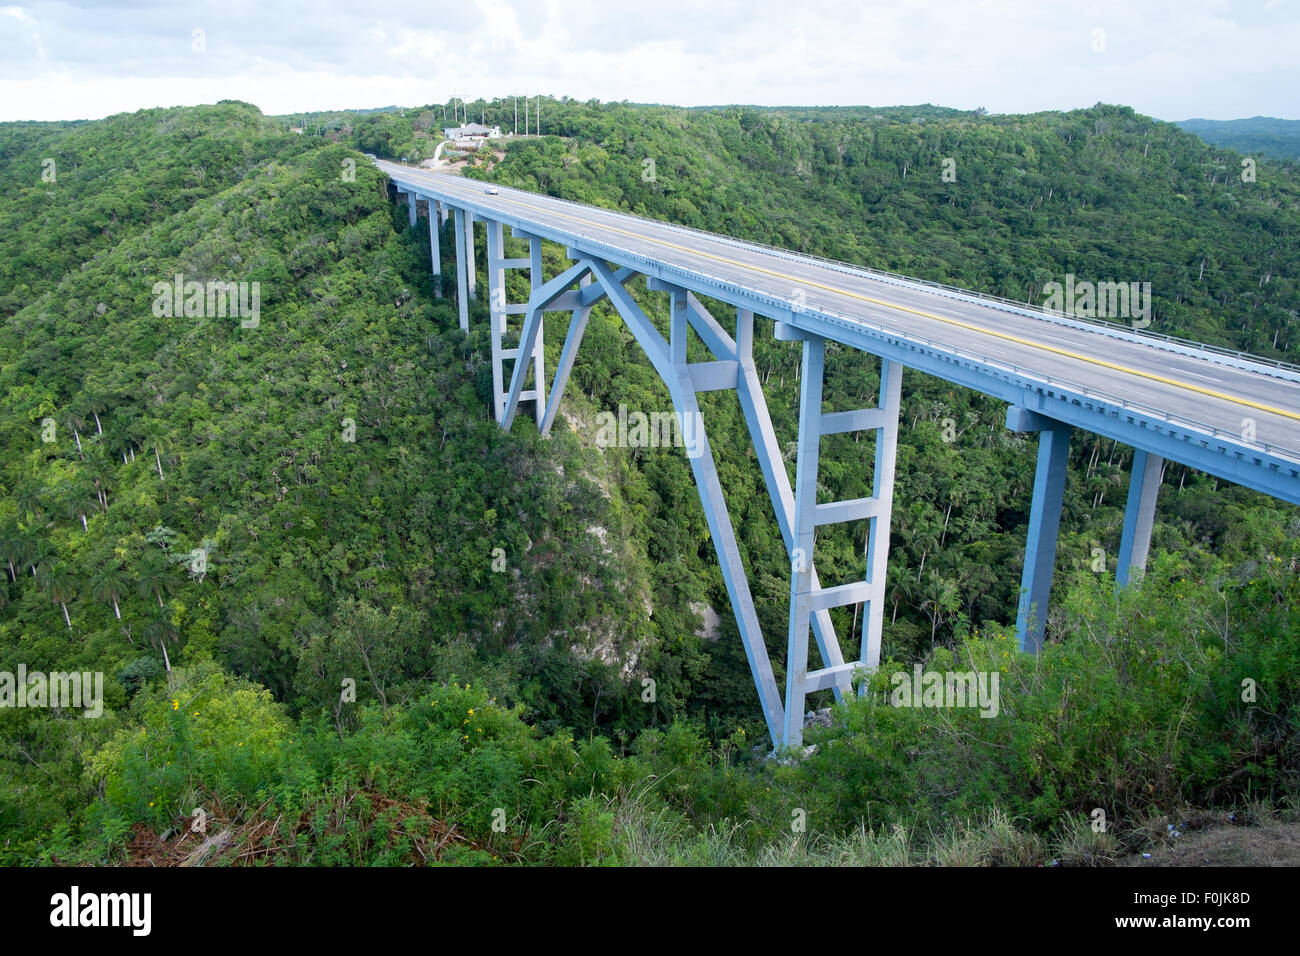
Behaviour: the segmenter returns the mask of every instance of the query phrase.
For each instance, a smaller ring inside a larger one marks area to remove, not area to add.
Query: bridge
[[[407,207],[413,228],[422,204],[427,209],[433,274],[442,277],[441,241],[450,221],[454,238],[460,327],[469,330],[468,302],[476,296],[475,223],[485,227],[494,400],[497,422],[511,429],[521,404],[531,401],[541,433],[549,434],[593,307],[605,301],[619,314],[667,386],[680,421],[700,422],[698,392],[736,390],[790,561],[791,581],[785,695],[777,687],[705,429],[697,426],[689,460],[773,745],[801,744],[806,695],[829,688],[839,700],[853,692],[853,673],[879,666],[903,367],[911,368],[1008,402],[1007,428],[1038,434],[1038,454],[1017,619],[1021,649],[1040,648],[1054,569],[1071,434],[1077,427],[1135,448],[1117,568],[1117,587],[1145,568],[1162,468],[1168,459],[1295,504],[1300,502],[1300,367],[1113,324],[1075,319],[988,296],[834,262],[577,203],[376,160]],[[793,487],[773,430],[752,352],[756,316],[772,320],[776,339],[801,343],[800,407]],[[820,438],[854,430],[875,433],[871,497],[829,502],[817,500]],[[826,342],[860,350],[880,361],[880,394],[875,407],[826,413],[821,406]],[[864,578],[845,584],[822,586],[813,556],[817,527],[868,520]],[[859,602],[865,610],[859,659],[845,661],[829,610]],[[629,282],[643,278],[650,290],[668,293],[667,338],[628,291]],[[549,382],[544,365],[544,315],[569,312],[566,339]],[[543,271],[542,242],[562,245],[572,265],[549,277]],[[528,301],[508,302],[506,270],[528,272]],[[714,356],[710,361],[687,361],[689,330]],[[528,245],[528,256],[506,257],[505,228]],[[712,315],[701,296],[734,308],[734,317]],[[809,668],[810,632],[821,666]]]

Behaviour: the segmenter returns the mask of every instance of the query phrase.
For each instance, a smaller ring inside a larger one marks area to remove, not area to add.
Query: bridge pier
[[[784,458],[776,439],[752,352],[754,312],[738,308],[736,341],[732,342],[702,307],[691,315],[697,331],[717,355],[736,354],[740,364],[737,391],[760,468],[779,525],[788,559],[795,553],[795,496],[784,466]],[[828,609],[820,608],[811,611],[811,625],[821,658],[828,667],[839,667],[845,663]],[[840,672],[832,689],[837,701],[842,701],[851,688],[851,673]],[[818,591],[822,588],[815,564],[810,570],[812,590]]]
[[[431,271],[435,279],[434,290],[437,297],[442,297],[440,234],[440,214],[437,207],[441,204],[431,197],[428,201],[429,213],[429,231],[431,250]]]
[[[672,287],[669,352],[666,363],[672,369],[666,377],[682,432],[694,439],[686,449],[751,670],[774,746],[779,746],[787,714],[783,713],[781,701],[744,567],[697,399],[697,392],[737,387],[739,369],[737,361],[729,360],[707,363],[689,363],[687,359],[688,291]]]
[[[1126,510],[1116,573],[1116,588],[1121,589],[1127,586],[1133,571],[1144,572],[1150,547],[1156,504],[1164,466],[1164,458],[1141,449],[1135,449],[1131,472]]]
[[[532,397],[534,401],[536,422],[540,428],[545,410],[546,398],[544,371],[545,350],[543,309],[539,304],[533,311],[535,332],[530,331],[528,344],[520,343],[520,354],[526,355],[531,354],[533,359],[534,389]],[[530,304],[537,297],[544,284],[544,270],[542,256],[542,241],[539,237],[523,233],[516,228],[512,228],[512,235],[528,240],[529,246]],[[523,374],[520,378],[521,390],[523,383]]]
[[[466,256],[464,260],[468,296],[470,300],[476,300],[476,256],[474,234],[475,217],[472,210],[463,209],[463,222]]]
[[[882,358],[879,404],[884,416],[881,426],[877,431],[873,477],[873,495],[879,503],[878,511],[869,521],[866,578],[872,588],[872,595],[864,611],[864,641],[861,661],[868,670],[875,670],[879,665],[885,599],[886,567],[889,553],[898,435],[898,424],[901,407],[901,383],[903,366],[896,362]]]
[[[543,287],[540,239],[523,235],[530,243],[530,256],[525,259],[505,258],[503,224],[489,219],[486,225],[495,418],[507,429],[512,424],[515,406],[522,400],[535,401],[537,422],[542,420],[545,401],[542,324],[542,307],[531,307],[537,291]],[[505,283],[506,269],[528,269],[530,273],[530,299],[528,304],[509,304]],[[508,329],[508,315],[527,314],[520,341],[515,348],[504,348],[504,336]],[[534,388],[526,392],[521,390],[531,356],[534,375]],[[514,362],[509,400],[505,387],[504,364],[508,359]],[[576,281],[576,273],[570,281]]]
[[[472,236],[467,225],[463,227],[462,220],[467,219],[468,212],[456,207],[453,211],[454,216],[453,231],[455,236],[459,319],[460,328],[464,331],[469,331],[468,310],[469,293],[468,289],[467,268],[472,273],[472,263],[466,249],[466,236],[468,232],[472,244]]]
[[[504,269],[502,261],[503,228],[500,222],[488,221],[486,225],[487,241],[487,275],[489,294],[489,314],[494,406],[494,415],[498,423],[502,422],[505,404],[503,373],[504,354],[503,341],[506,324],[506,309],[512,307],[507,305],[504,283]],[[466,242],[473,242],[471,236]],[[513,350],[511,357],[518,351]]]
[[[416,225],[417,219],[417,200],[415,192],[407,192],[409,224],[412,228]]]
[[[1056,555],[1057,541],[1068,469],[1068,455],[1071,426],[1018,406],[1009,406],[1007,414],[1007,429],[1020,432],[1039,431],[1039,447],[1016,626],[1021,650],[1037,652],[1042,646]]]
[[[902,367],[882,359],[879,407],[845,412],[822,413],[825,340],[778,321],[776,338],[803,341],[798,445],[792,533],[789,633],[783,742],[790,747],[801,744],[806,696],[815,691],[834,688],[842,693],[858,669],[869,671],[878,667],[893,491]],[[872,497],[825,503],[817,503],[820,440],[824,435],[867,430],[877,432]],[[869,520],[865,579],[824,589],[816,579],[814,554],[816,530],[821,525]],[[813,613],[862,602],[866,607],[859,660],[846,663],[829,618],[824,620],[828,632],[819,643],[824,666],[818,670],[808,671],[808,642]]]

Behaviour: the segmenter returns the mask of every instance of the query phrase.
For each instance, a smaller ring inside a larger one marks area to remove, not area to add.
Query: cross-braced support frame
[[[894,480],[902,370],[898,364],[882,359],[879,407],[844,412],[822,413],[822,397],[826,341],[779,322],[775,330],[778,338],[803,341],[797,461],[792,524],[790,618],[783,742],[792,745],[801,742],[806,695],[819,690],[844,687],[856,669],[873,670],[878,666]],[[817,502],[820,439],[827,434],[867,430],[876,431],[876,449],[872,496],[829,503]],[[815,569],[815,539],[818,526],[868,519],[865,579],[827,588],[820,586]],[[865,627],[858,661],[845,663],[828,615],[817,639],[824,665],[819,670],[808,671],[808,633],[814,615],[857,602],[866,605]]]
[[[853,671],[878,666],[902,367],[882,361],[881,404],[877,408],[822,415],[821,407],[823,339],[804,338],[805,365],[796,489],[792,489],[766,406],[752,353],[754,313],[738,309],[735,336],[729,335],[690,290],[649,278],[648,288],[669,294],[669,335],[666,340],[625,287],[633,272],[569,250],[576,263],[549,281],[542,281],[539,244],[532,236],[532,261],[503,259],[500,224],[488,222],[489,282],[493,298],[494,355],[515,360],[508,389],[496,382],[498,421],[511,428],[520,401],[535,400],[541,432],[549,434],[593,305],[606,298],[615,308],[669,389],[706,518],[772,741],[776,746],[801,744],[806,695],[830,688],[839,699],[852,690]],[[701,391],[736,390],[791,562],[792,599],[784,701],[779,693],[696,396]],[[870,498],[824,504],[814,501],[820,436],[855,430],[873,430],[877,433],[873,494]],[[817,525],[869,519],[865,580],[830,588],[821,587],[813,553]],[[569,327],[547,401],[541,363],[533,365],[534,391],[524,390],[530,364],[518,356],[539,356],[543,314],[561,310],[572,312]],[[859,602],[865,605],[863,640],[858,660],[846,662],[829,613],[832,608]],[[503,293],[503,269],[532,267],[532,292],[527,304],[507,308]],[[522,312],[525,316],[517,350],[500,348],[498,318]],[[688,330],[692,328],[715,356],[711,362],[690,362],[687,358]],[[810,673],[807,668],[810,629],[824,666]]]

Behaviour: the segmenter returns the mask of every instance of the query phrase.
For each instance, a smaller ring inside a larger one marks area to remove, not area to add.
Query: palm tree
[[[97,434],[102,435],[103,431],[99,418],[99,413],[106,411],[106,404],[103,398],[96,394],[85,396],[81,403],[83,409],[91,414],[95,421],[97,430]]]
[[[106,433],[106,446],[112,453],[113,458],[120,456],[125,464],[129,463],[128,454],[134,455],[134,449],[139,446],[143,432],[139,419],[139,412],[131,406],[119,406],[116,410]]]
[[[81,511],[76,500],[76,495],[71,482],[65,480],[59,482],[53,490],[54,499],[50,508],[51,518],[58,519],[75,520]]]
[[[86,457],[84,470],[92,481],[98,505],[107,513],[107,488],[108,480],[112,472],[108,458],[100,447],[92,447],[89,453]]]
[[[954,582],[932,572],[927,581],[922,595],[921,610],[927,614],[931,623],[931,646],[934,646],[938,626],[958,611],[961,605],[960,595]]]
[[[887,565],[886,576],[886,589],[892,600],[891,624],[895,624],[900,601],[911,599],[915,587],[911,579],[910,571],[902,561],[892,561]]]
[[[151,440],[152,448],[155,460],[155,465],[160,480],[166,480],[161,461],[161,447],[164,442],[156,437],[158,429],[156,427],[151,431],[154,436]]]
[[[75,410],[69,410],[65,415],[65,423],[69,429],[73,431],[79,454],[82,454],[82,446],[79,435],[79,428],[84,427],[85,421],[80,412]]]
[[[53,547],[43,538],[37,535],[30,535],[23,560],[25,565],[29,568],[34,578],[38,576],[38,570],[54,557]]]
[[[941,549],[945,544],[952,512],[955,507],[959,512],[970,495],[970,486],[963,481],[959,479],[952,482],[948,491],[948,501],[944,516],[943,525],[938,545]]]
[[[70,483],[64,489],[66,496],[63,502],[68,516],[79,518],[83,526],[83,532],[88,531],[86,514],[98,508],[100,504],[100,499],[97,491],[90,482],[82,480]]]
[[[917,584],[921,583],[925,562],[928,554],[939,547],[939,540],[934,516],[925,502],[913,501],[904,513],[906,526],[909,530],[906,536],[912,550],[921,552],[917,578]]]
[[[9,525],[0,534],[0,559],[6,562],[11,581],[16,581],[17,577],[16,565],[21,565],[25,558],[27,542],[25,537],[16,525]]]
[[[165,611],[161,610],[152,616],[145,629],[145,636],[148,641],[159,649],[164,661],[165,670],[170,674],[171,670],[169,657],[166,647],[167,639],[175,640],[177,633],[176,629]]]
[[[121,619],[119,601],[126,592],[127,588],[127,581],[120,567],[114,563],[102,565],[90,582],[91,594],[95,599],[111,603],[117,619]]]
[[[30,518],[43,519],[44,505],[41,496],[41,490],[33,485],[28,485],[16,496],[15,503],[19,513]]]
[[[143,561],[138,574],[138,591],[143,596],[155,596],[160,608],[164,606],[163,595],[173,593],[176,583],[170,564],[163,557],[150,554]]]
[[[76,597],[76,588],[69,571],[62,562],[50,561],[43,565],[36,579],[50,602],[60,604],[68,630],[73,630],[66,603]]]

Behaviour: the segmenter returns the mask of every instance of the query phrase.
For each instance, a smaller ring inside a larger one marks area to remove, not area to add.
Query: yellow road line
[[[1101,359],[1005,333],[847,290],[684,246],[651,236],[622,229],[606,224],[548,209],[539,209],[524,202],[497,195],[498,201],[514,204],[534,213],[538,212],[627,236],[642,241],[648,241],[691,255],[701,256],[721,263],[764,274],[805,286],[810,286],[886,308],[907,313],[967,330],[1150,380],[1300,421],[1300,414],[1160,375],[1109,362]]]

